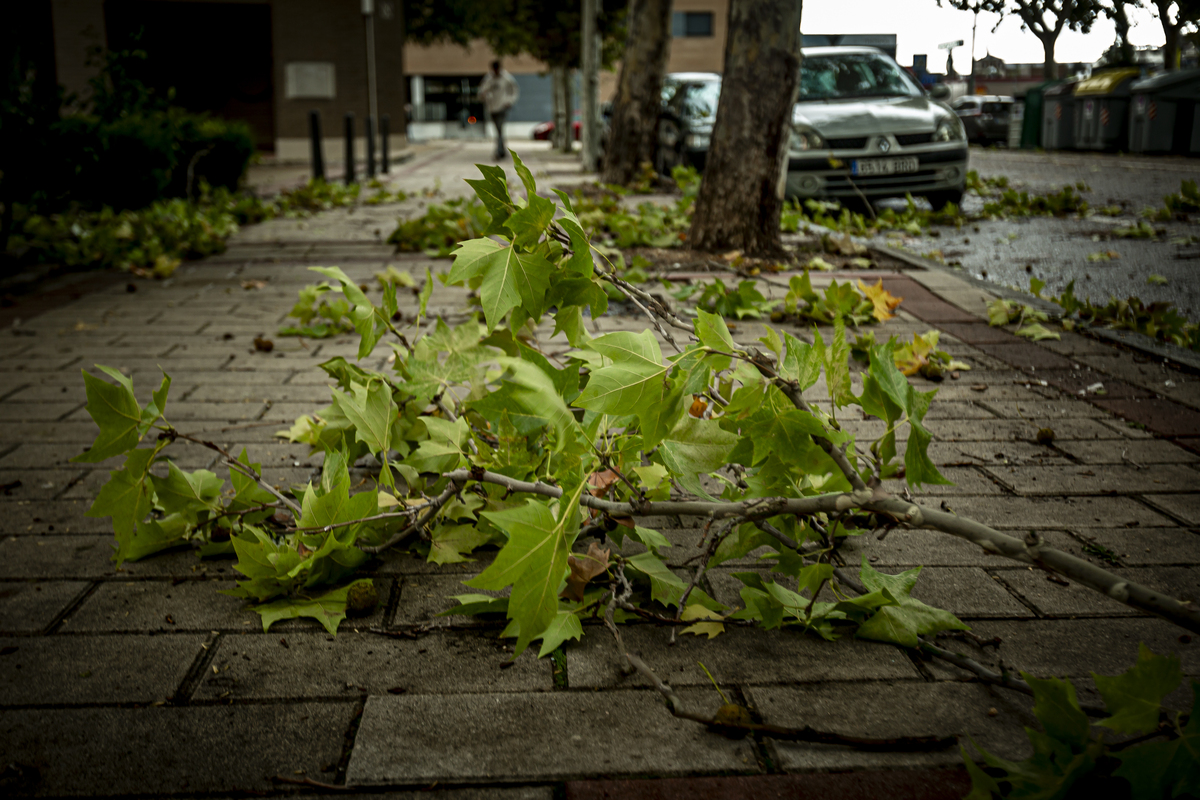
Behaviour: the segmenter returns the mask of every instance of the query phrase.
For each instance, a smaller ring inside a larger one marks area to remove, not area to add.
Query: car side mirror
[[[936,100],[944,100],[950,97],[951,92],[949,87],[944,84],[935,84],[930,90],[931,97]]]

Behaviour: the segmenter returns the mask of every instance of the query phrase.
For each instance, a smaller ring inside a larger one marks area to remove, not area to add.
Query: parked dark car
[[[975,143],[986,144],[990,142],[1006,142],[1009,134],[1009,122],[1015,98],[1005,96],[981,95],[969,96],[957,98],[950,106],[962,121],[969,141]]]
[[[659,122],[655,167],[660,174],[669,175],[673,167],[678,165],[691,166],[703,170],[715,120],[722,76],[714,73],[673,73],[665,76],[662,92],[662,109]]]

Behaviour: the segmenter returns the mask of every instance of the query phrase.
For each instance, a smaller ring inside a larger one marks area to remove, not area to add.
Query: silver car
[[[798,198],[878,198],[911,194],[924,196],[939,211],[947,202],[960,203],[964,192],[968,158],[967,138],[961,121],[948,107],[927,95],[924,89],[888,55],[871,47],[820,47],[804,49],[798,100],[794,110],[786,180],[787,195]]]

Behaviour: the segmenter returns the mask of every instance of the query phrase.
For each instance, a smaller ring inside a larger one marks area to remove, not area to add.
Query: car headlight
[[[705,150],[709,147],[711,138],[709,134],[703,133],[689,133],[686,138],[685,145],[688,149],[695,150]]]
[[[790,150],[795,151],[805,151],[828,148],[827,143],[816,130],[806,125],[793,125],[792,133],[790,141]]]
[[[965,139],[965,134],[962,123],[958,117],[951,117],[942,120],[938,125],[935,131],[933,139],[936,142],[943,142],[960,141]]]

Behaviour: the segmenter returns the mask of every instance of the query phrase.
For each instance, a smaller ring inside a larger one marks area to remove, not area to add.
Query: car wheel
[[[965,190],[961,189],[945,190],[926,193],[926,197],[934,211],[940,211],[945,207],[947,203],[952,203],[960,209]]]

